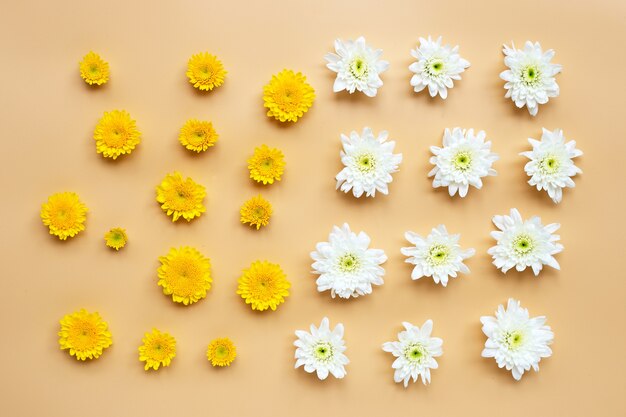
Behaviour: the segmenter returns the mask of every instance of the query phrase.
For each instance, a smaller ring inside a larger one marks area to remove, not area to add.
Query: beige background
[[[4,2],[0,27],[2,62],[2,268],[0,407],[4,416],[228,415],[233,416],[402,415],[625,416],[624,251],[624,74],[625,6],[622,1],[554,2],[297,1],[281,7],[278,2],[113,2]],[[317,292],[308,257],[316,242],[326,239],[331,226],[345,221],[370,235],[374,246],[388,252],[386,283],[369,296],[345,302]],[[510,296],[519,298],[533,315],[545,314],[556,335],[553,357],[541,362],[541,372],[527,374],[520,383],[480,355],[484,341],[478,317],[491,313]],[[491,216],[513,208],[562,225],[561,271],[546,270],[537,280],[529,271],[503,275],[489,263]],[[440,143],[444,127],[484,128],[501,158],[494,166],[500,174],[462,200],[430,187],[428,146]],[[405,158],[386,196],[357,200],[334,190],[334,176],[339,170],[340,133],[368,126],[388,130]],[[501,44],[513,40],[519,45],[529,38],[557,51],[555,61],[565,67],[558,79],[562,93],[532,118],[503,97]],[[584,172],[559,206],[527,185],[520,152],[528,148],[526,137],[539,137],[543,127],[562,129],[586,154],[577,162]],[[473,272],[442,288],[425,279],[414,283],[400,251],[406,229],[425,234],[440,222],[462,235],[462,244],[478,251],[468,264]],[[363,33],[373,46],[382,48],[392,67],[382,76],[385,84],[376,99],[332,93],[333,74],[325,68],[323,57],[337,37],[354,38]],[[412,385],[407,389],[393,383],[390,355],[381,351],[380,344],[394,338],[404,320],[418,324],[432,317],[435,335],[444,338],[444,354],[430,386]],[[414,93],[409,85],[410,49],[425,35],[443,35],[446,42],[456,44],[472,65],[445,101]],[[344,324],[350,362],[346,379],[323,381],[293,367],[293,330],[319,322],[324,315]],[[194,245],[213,260],[214,287],[206,299],[190,307],[175,306],[156,286],[157,257],[177,245]],[[99,311],[109,323],[115,343],[97,362],[79,363],[57,348],[58,318],[81,307]],[[312,110],[296,125],[280,126],[265,116],[261,97],[263,84],[284,67],[304,71],[318,95]],[[234,293],[240,270],[257,258],[280,262],[293,285],[292,296],[275,313],[255,314]],[[190,224],[170,222],[154,200],[154,188],[165,174],[176,169],[208,186],[207,213]],[[91,132],[104,110],[128,109],[143,133],[143,142],[132,155],[111,163],[96,154]],[[39,220],[39,206],[51,193],[76,190],[90,208],[86,232],[66,243],[49,236]],[[173,333],[179,342],[179,353],[169,369],[146,373],[136,357],[142,334],[154,326]],[[248,180],[245,159],[259,143],[282,148],[288,162],[283,182],[270,187],[258,187]],[[224,86],[209,94],[199,94],[186,82],[185,67],[190,54],[207,50],[220,56],[229,72]],[[187,153],[176,140],[179,127],[190,117],[211,119],[221,136],[218,146],[199,156]],[[270,226],[258,233],[238,223],[238,209],[243,200],[261,192],[276,206]],[[79,79],[77,61],[92,48],[110,62],[113,78],[104,88],[90,89]],[[211,369],[203,354],[209,339],[227,334],[236,341],[241,356],[230,369]],[[128,247],[117,254],[105,248],[102,237],[108,227],[125,226],[131,238]]]

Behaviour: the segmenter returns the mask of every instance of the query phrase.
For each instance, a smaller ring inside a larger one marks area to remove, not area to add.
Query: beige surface
[[[624,231],[623,156],[626,151],[623,119],[625,7],[622,1],[596,1],[592,7],[574,2],[442,2],[392,1],[296,2],[289,6],[191,1],[115,2],[6,2],[0,24],[2,59],[2,226],[4,246],[2,271],[0,404],[4,416],[62,416],[219,415],[242,416],[393,415],[624,416],[624,367]],[[386,283],[370,296],[345,302],[317,293],[308,257],[316,242],[325,239],[332,226],[345,221],[371,235],[374,246],[388,252]],[[541,372],[527,374],[520,383],[480,355],[484,341],[478,317],[490,313],[510,296],[517,297],[535,315],[545,314],[556,335],[553,357],[541,362]],[[503,275],[490,264],[490,217],[513,208],[562,224],[561,272],[547,270],[536,280],[529,271]],[[443,128],[458,126],[485,129],[501,159],[494,165],[500,174],[463,200],[449,198],[444,190],[433,190],[428,179],[428,146],[440,143]],[[339,134],[365,126],[388,130],[405,158],[387,196],[358,200],[334,190],[334,176],[339,170]],[[565,67],[558,79],[563,94],[541,109],[534,119],[503,98],[501,44],[512,40],[521,45],[528,38],[557,51],[555,61]],[[527,185],[520,152],[527,149],[526,137],[539,137],[542,127],[562,129],[586,153],[578,162],[584,172],[559,206]],[[414,283],[399,251],[406,229],[424,233],[441,222],[462,235],[462,243],[478,252],[468,263],[472,273],[442,288],[425,279]],[[383,51],[392,68],[382,76],[385,84],[376,99],[332,93],[333,76],[322,61],[336,37],[353,38],[361,34]],[[403,320],[419,324],[432,317],[435,335],[444,338],[444,354],[430,386],[412,385],[407,389],[393,383],[390,355],[381,351],[380,344],[395,337]],[[472,65],[444,102],[411,92],[407,67],[418,36],[442,34],[446,42],[458,44]],[[346,379],[322,381],[293,367],[293,331],[326,316],[344,323],[350,363]],[[156,286],[157,257],[180,244],[195,245],[213,260],[214,287],[206,300],[187,308],[174,305]],[[109,322],[115,343],[98,361],[82,364],[57,349],[58,318],[80,307],[99,311]],[[262,86],[283,67],[304,71],[318,95],[312,110],[298,124],[282,127],[265,117],[261,98]],[[293,285],[292,296],[275,313],[253,314],[234,293],[240,270],[259,257],[281,263]],[[207,213],[190,224],[171,224],[154,201],[154,187],[166,173],[176,169],[208,186]],[[90,135],[104,110],[128,109],[143,133],[143,142],[131,156],[112,163],[97,155]],[[66,243],[49,236],[38,218],[39,207],[49,194],[66,189],[78,192],[90,209],[86,232]],[[144,332],[155,325],[177,336],[180,352],[170,368],[145,374],[136,351]],[[282,148],[287,156],[287,169],[282,183],[264,189],[247,180],[246,158],[261,142]],[[204,49],[219,55],[229,72],[224,86],[210,94],[197,94],[185,79],[187,57]],[[212,119],[221,136],[218,146],[201,156],[189,155],[176,141],[178,129],[190,117]],[[238,223],[238,208],[245,199],[261,191],[276,207],[270,227],[257,233]],[[112,79],[103,89],[88,88],[78,77],[77,61],[92,48],[111,63]],[[209,339],[226,334],[234,339],[241,355],[230,369],[212,370],[203,355]],[[118,254],[104,248],[102,233],[117,224],[127,228],[131,244]]]

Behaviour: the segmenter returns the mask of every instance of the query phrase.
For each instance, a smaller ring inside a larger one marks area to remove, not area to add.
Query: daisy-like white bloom
[[[349,40],[345,42],[339,39],[335,40],[335,47],[336,53],[329,53],[325,55],[328,68],[338,74],[333,86],[333,91],[338,92],[345,90],[352,94],[355,90],[360,91],[369,97],[376,96],[378,88],[382,87],[383,83],[379,74],[385,71],[389,68],[389,62],[380,59],[382,53],[382,49],[374,49],[366,44],[364,37],[360,37],[355,41]]]
[[[516,208],[512,208],[509,215],[495,215],[492,220],[498,231],[492,231],[491,235],[497,242],[496,246],[491,247],[488,252],[493,258],[493,264],[505,273],[514,266],[520,272],[531,266],[536,277],[542,269],[544,264],[556,269],[560,269],[559,264],[553,256],[563,250],[563,245],[559,244],[560,236],[552,234],[560,228],[560,224],[552,223],[545,226],[541,223],[540,217],[536,216],[524,221]]]
[[[530,179],[528,182],[531,186],[536,186],[537,190],[545,189],[550,197],[555,203],[559,203],[562,199],[562,192],[563,188],[574,188],[575,184],[571,177],[583,172],[573,163],[572,159],[583,154],[580,150],[576,149],[576,141],[572,141],[566,142],[561,129],[556,129],[552,132],[544,128],[541,141],[530,138],[528,139],[533,148],[532,151],[522,152],[520,155],[527,157],[531,160],[525,165],[525,170]]]
[[[466,130],[457,127],[452,130],[446,128],[443,137],[443,148],[431,146],[430,150],[435,155],[430,158],[430,163],[436,166],[429,172],[428,177],[434,176],[433,183],[433,188],[442,187],[448,187],[449,196],[453,196],[458,192],[460,197],[466,197],[470,185],[481,190],[483,183],[481,177],[498,175],[492,167],[493,163],[498,160],[499,156],[491,151],[491,141],[485,141],[486,133],[481,130],[475,135],[473,129]]]
[[[342,133],[341,138],[343,149],[340,153],[341,160],[345,167],[336,176],[336,188],[346,193],[352,190],[353,195],[358,198],[365,193],[366,197],[375,197],[376,190],[388,195],[388,185],[393,179],[391,174],[397,172],[402,159],[402,154],[393,154],[396,141],[387,141],[388,132],[382,130],[376,138],[371,128],[365,127],[361,135],[353,130],[348,137]]]
[[[549,99],[559,95],[559,87],[555,79],[556,74],[561,73],[562,65],[550,63],[556,52],[551,49],[544,52],[538,42],[533,43],[527,40],[524,49],[516,49],[513,43],[511,47],[504,45],[503,50],[505,56],[504,63],[509,69],[502,72],[499,77],[506,82],[504,87],[507,91],[505,97],[511,99],[519,109],[526,106],[532,117],[537,114],[539,105],[548,103]]]
[[[498,308],[494,316],[481,316],[482,332],[488,337],[482,352],[482,357],[495,359],[499,367],[511,371],[515,380],[520,380],[525,371],[529,371],[531,367],[538,372],[540,360],[551,356],[552,351],[549,345],[553,342],[554,336],[550,326],[545,325],[546,317],[542,316],[530,318],[528,310],[521,307],[520,302],[511,298],[509,298],[506,310],[502,304]]]
[[[384,351],[392,353],[397,358],[391,366],[395,369],[394,376],[394,381],[397,383],[403,382],[406,389],[411,378],[416,382],[419,376],[425,385],[430,383],[430,369],[438,369],[438,364],[435,358],[443,354],[442,346],[443,342],[442,338],[431,337],[433,322],[429,319],[423,324],[421,328],[412,324],[407,322],[402,322],[405,330],[398,333],[398,341],[388,342],[384,343],[382,347]]]
[[[470,272],[469,268],[462,262],[475,254],[475,250],[472,248],[465,250],[461,249],[459,242],[460,234],[449,234],[444,225],[439,225],[425,238],[411,231],[405,232],[405,238],[415,246],[401,248],[402,254],[408,257],[405,262],[415,265],[411,275],[412,280],[416,280],[425,276],[432,277],[436,284],[441,283],[444,287],[447,286],[449,277],[455,278],[459,272],[466,274]]]
[[[410,83],[414,88],[415,93],[427,88],[431,97],[439,96],[443,99],[447,99],[448,89],[453,87],[453,80],[461,80],[460,74],[471,65],[469,62],[461,57],[458,51],[458,46],[441,45],[442,37],[440,37],[434,42],[429,35],[428,39],[419,38],[420,44],[417,48],[411,51],[411,55],[418,60],[408,67],[414,74],[411,79]]]
[[[296,361],[295,368],[302,366],[307,373],[311,373],[316,372],[319,379],[322,380],[326,379],[330,373],[336,378],[342,379],[346,374],[345,366],[350,362],[344,353],[346,349],[345,343],[343,339],[344,331],[344,326],[340,323],[336,325],[334,329],[330,330],[328,317],[324,317],[318,329],[313,323],[310,327],[310,333],[303,330],[296,330],[295,333],[298,339],[293,343],[296,347],[295,356]]]
[[[341,298],[347,298],[370,294],[372,290],[372,285],[382,285],[385,271],[380,265],[387,261],[387,257],[382,249],[369,249],[370,239],[364,231],[357,234],[351,231],[348,224],[344,223],[341,228],[334,226],[327,242],[321,242],[316,245],[316,251],[311,252],[311,256],[314,261],[312,265],[313,272],[320,275],[316,282],[319,292],[330,290],[333,299],[337,295]]]

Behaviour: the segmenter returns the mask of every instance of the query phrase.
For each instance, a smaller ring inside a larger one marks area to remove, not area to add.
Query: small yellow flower
[[[200,153],[201,151],[205,151],[210,147],[214,146],[218,139],[218,135],[215,130],[211,122],[207,121],[202,121],[194,119],[190,119],[185,123],[181,129],[179,137],[179,141],[186,149]]]
[[[268,108],[267,116],[273,117],[281,122],[290,121],[295,122],[306,113],[313,103],[315,97],[314,90],[306,81],[306,77],[299,72],[295,74],[293,71],[285,69],[272,77],[271,81],[264,88],[264,107]]]
[[[186,73],[190,83],[196,88],[200,90],[209,91],[223,84],[226,72],[222,63],[216,56],[205,52],[201,53],[195,54],[188,60],[188,69]]]
[[[283,303],[285,298],[289,295],[290,284],[279,265],[270,263],[266,261],[256,261],[247,269],[243,271],[243,275],[239,278],[237,292],[253,310],[263,311],[269,309],[276,310],[277,306]]]
[[[176,339],[167,333],[163,333],[156,329],[153,329],[151,333],[146,333],[143,339],[142,338],[143,345],[138,348],[139,352],[139,361],[146,362],[144,368],[146,371],[150,369],[158,370],[160,366],[164,367],[169,366],[172,360],[176,355]]]
[[[251,226],[256,227],[257,231],[261,227],[269,224],[270,218],[273,212],[270,202],[265,199],[260,195],[247,200],[240,209],[241,222],[245,224],[247,223]]]
[[[235,359],[237,355],[235,346],[231,339],[227,338],[218,338],[211,341],[207,349],[207,357],[213,366],[220,366],[218,367],[230,366]]]
[[[141,134],[136,126],[136,121],[132,119],[129,113],[124,110],[114,110],[110,112],[105,112],[103,117],[99,121],[94,132],[94,139],[96,142],[96,147],[97,153],[101,153],[105,157],[115,159],[119,156],[125,154],[130,154],[141,141]]]
[[[40,215],[44,225],[48,227],[50,234],[57,236],[61,240],[65,240],[69,237],[73,237],[77,234],[85,229],[84,225],[86,218],[87,208],[80,200],[78,194],[71,192],[64,192],[51,195],[46,202],[42,204]]]
[[[110,72],[109,69],[109,64],[105,61],[97,54],[91,51],[82,58],[84,59],[79,64],[81,78],[88,84],[91,85],[95,84],[100,85],[105,84],[109,79]]]
[[[274,181],[280,181],[285,168],[284,155],[280,150],[275,148],[270,148],[264,144],[259,148],[257,147],[252,157],[247,160],[250,174],[250,178],[260,183],[267,184],[273,184]]]
[[[162,287],[164,295],[171,295],[174,302],[182,303],[186,305],[192,304],[206,297],[207,291],[210,290],[212,280],[210,270],[210,260],[202,255],[199,251],[194,248],[185,246],[178,249],[172,248],[166,256],[159,257],[161,265],[158,269],[158,285]]]
[[[190,178],[183,179],[179,171],[172,174],[168,174],[156,188],[156,201],[161,203],[161,208],[168,216],[172,215],[172,221],[176,221],[182,216],[185,220],[190,221],[194,218],[199,216],[206,211],[203,202],[206,192],[205,187],[195,182]]]
[[[111,334],[108,330],[108,325],[97,312],[89,313],[84,309],[65,316],[60,320],[61,328],[58,334],[60,349],[63,350],[68,349],[71,356],[75,356],[77,360],[96,359],[102,354],[104,349],[108,348],[112,343],[112,339]]]
[[[128,238],[125,229],[117,227],[111,229],[105,234],[104,238],[107,246],[116,250],[116,251],[122,248],[126,245]]]

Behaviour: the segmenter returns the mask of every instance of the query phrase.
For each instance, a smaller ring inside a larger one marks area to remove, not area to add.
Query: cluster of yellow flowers
[[[157,284],[172,301],[187,306],[204,299],[212,286],[211,261],[195,248],[185,246],[171,249],[166,255],[159,257],[160,265],[157,271]],[[97,312],[91,313],[82,309],[63,317],[58,335],[60,348],[79,360],[96,359],[113,343],[108,325]],[[279,265],[265,261],[254,261],[239,277],[236,292],[253,311],[275,310],[289,295],[290,283]],[[306,77],[290,70],[284,70],[274,76],[264,90],[264,107],[268,108],[267,115],[281,122],[295,122],[309,110],[315,97],[313,88],[306,82]],[[175,222],[182,218],[188,222],[201,216],[206,210],[204,202],[207,192],[204,186],[176,171],[166,175],[156,189],[156,200],[165,214]],[[141,134],[134,119],[126,110],[113,110],[105,113],[96,125],[93,136],[98,154],[114,160],[123,155],[130,154],[141,143]],[[51,234],[62,240],[73,237],[85,229],[87,207],[75,192],[60,192],[50,196],[42,206],[40,214],[42,221]],[[250,179],[260,184],[269,185],[281,181],[285,167],[284,155],[281,150],[262,144],[247,160]],[[210,91],[222,85],[227,74],[221,61],[209,53],[199,53],[190,57],[186,74],[193,87],[201,91]],[[155,329],[145,334],[139,349],[139,358],[146,370],[169,366],[176,353],[176,340],[170,334]],[[190,119],[181,127],[178,140],[184,148],[197,153],[206,151],[217,143],[218,135],[211,121]],[[272,204],[260,194],[244,202],[240,209],[240,221],[257,230],[268,225],[273,212]],[[80,63],[80,75],[88,85],[100,86],[109,82],[110,66],[95,52],[89,52]],[[206,356],[213,366],[229,366],[237,355],[234,343],[228,338],[216,338],[208,344]],[[126,230],[120,227],[113,227],[104,236],[106,245],[116,251],[124,247],[128,240]]]

